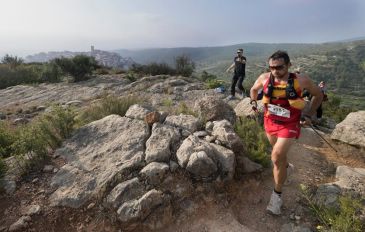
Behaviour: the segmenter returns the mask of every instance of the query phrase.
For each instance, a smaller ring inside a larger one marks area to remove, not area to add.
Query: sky
[[[209,0],[0,0],[0,57],[6,53],[22,56],[38,52],[57,51],[88,51],[92,45],[101,50],[150,48],[163,47],[187,47],[220,46],[251,42],[268,43],[319,43],[365,36],[365,0]]]

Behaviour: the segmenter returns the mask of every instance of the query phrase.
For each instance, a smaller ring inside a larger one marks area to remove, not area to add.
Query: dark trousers
[[[323,111],[322,108],[322,104],[320,104],[320,105],[317,109],[317,117],[318,119],[322,118]]]
[[[245,92],[245,90],[243,86],[243,81],[245,77],[245,75],[243,74],[237,74],[235,73],[232,79],[231,91],[231,95],[234,96],[235,96],[235,90],[236,84],[238,84],[238,88],[243,92]]]

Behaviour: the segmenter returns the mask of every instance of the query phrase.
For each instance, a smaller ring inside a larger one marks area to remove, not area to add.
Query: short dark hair
[[[237,51],[243,52],[243,50],[244,49],[241,48],[237,49]]]
[[[290,63],[290,59],[287,52],[286,51],[278,50],[269,57],[269,61],[271,58],[272,60],[283,59],[285,63],[285,64],[289,64]]]

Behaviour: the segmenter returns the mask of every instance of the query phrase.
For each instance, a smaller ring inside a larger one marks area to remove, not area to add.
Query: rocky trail
[[[64,104],[68,101],[79,101],[80,108],[93,101],[96,96],[107,92],[122,95],[141,93],[150,100],[151,106],[158,109],[165,106],[164,99],[168,99],[175,105],[182,101],[188,106],[204,115],[209,122],[202,127],[194,116],[186,115],[166,115],[150,128],[143,120],[150,110],[137,105],[130,108],[125,117],[113,115],[87,125],[80,129],[47,159],[39,171],[31,173],[18,181],[11,194],[0,194],[0,231],[136,231],[162,231],[219,232],[223,231],[262,232],[316,231],[317,222],[303,200],[300,185],[315,186],[324,186],[324,193],[332,194],[325,184],[335,182],[339,188],[354,190],[365,196],[365,157],[363,149],[341,143],[335,143],[326,129],[317,131],[339,150],[336,154],[311,128],[302,128],[300,139],[296,140],[289,152],[288,160],[296,166],[289,185],[284,187],[282,216],[269,215],[265,210],[273,187],[271,168],[262,169],[256,164],[246,159],[240,151],[242,146],[230,123],[234,121],[236,116],[247,110],[247,99],[226,102],[223,95],[216,96],[214,91],[204,89],[201,83],[185,78],[159,76],[146,78],[132,83],[119,77],[103,78],[69,86],[43,85],[36,87],[19,86],[0,91],[1,106],[7,109],[9,121],[25,115],[15,113],[14,107],[28,108],[45,105],[49,98]],[[78,84],[82,90],[75,94]],[[235,173],[243,174],[233,178]]]

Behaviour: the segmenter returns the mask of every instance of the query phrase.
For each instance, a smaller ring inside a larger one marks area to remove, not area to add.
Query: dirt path
[[[307,227],[313,229],[315,223],[308,209],[303,205],[301,195],[300,184],[311,185],[332,182],[334,179],[336,165],[346,165],[355,167],[365,167],[365,162],[356,156],[351,158],[351,154],[343,153],[343,148],[337,154],[315,134],[311,128],[302,129],[301,138],[295,142],[288,154],[289,161],[295,165],[295,171],[290,185],[284,187],[283,194],[283,208],[281,216],[272,216],[265,211],[273,186],[272,174],[270,168],[266,169],[260,176],[250,176],[243,180],[235,181],[225,188],[222,194],[210,193],[196,197],[194,201],[195,209],[192,213],[186,213],[178,216],[183,220],[178,220],[176,224],[167,227],[164,231],[191,231],[198,232],[202,231],[217,232],[227,231],[231,232],[248,231],[267,232],[280,231],[283,225],[290,223]],[[328,136],[322,134],[329,140]]]

